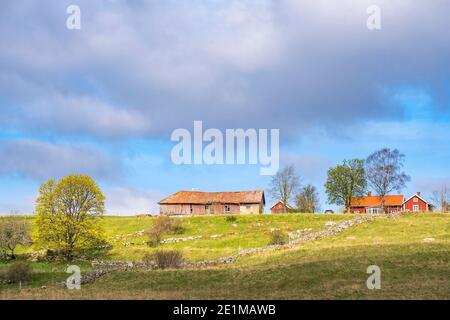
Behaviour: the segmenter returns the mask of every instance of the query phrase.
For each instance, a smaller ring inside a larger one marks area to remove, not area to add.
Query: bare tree
[[[316,187],[310,184],[308,184],[308,185],[302,188],[300,192],[296,197],[296,205],[299,211],[301,212],[310,213],[314,213],[320,211],[319,204],[319,196]]]
[[[392,150],[388,148],[384,148],[373,153],[366,159],[365,166],[365,173],[370,186],[372,187],[377,194],[381,196],[381,205],[384,210],[385,196],[395,190],[399,192],[406,186],[406,182],[410,181],[410,177],[406,173],[402,171],[405,155],[400,153],[397,149]]]
[[[450,210],[450,191],[445,183],[438,190],[434,190],[432,193],[431,200],[433,204],[437,207],[438,207],[441,212],[449,212]]]
[[[300,177],[296,174],[294,165],[289,165],[280,171],[278,171],[276,175],[272,177],[272,179],[269,192],[272,198],[276,200],[280,200],[282,203],[284,208],[284,212],[288,211],[287,210],[287,205],[294,197],[297,191],[300,186]]]

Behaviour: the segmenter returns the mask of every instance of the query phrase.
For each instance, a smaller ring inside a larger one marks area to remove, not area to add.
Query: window
[[[226,213],[230,213],[231,209],[230,205],[225,205],[224,208],[224,212]]]
[[[414,212],[418,212],[419,210],[419,205],[413,205],[413,210]]]
[[[190,207],[190,214],[193,214],[193,208],[191,204]]]
[[[417,203],[418,202],[418,198],[415,197],[413,200],[413,202]]]

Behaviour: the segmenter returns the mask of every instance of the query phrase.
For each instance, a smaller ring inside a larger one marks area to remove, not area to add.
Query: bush
[[[142,262],[147,266],[148,266],[152,265],[155,259],[154,258],[154,254],[148,253],[146,253],[143,257]]]
[[[225,219],[226,222],[230,222],[230,223],[232,222],[233,223],[237,221],[237,218],[235,216],[229,215],[231,216],[226,216]]]
[[[156,218],[153,226],[145,232],[149,237],[148,245],[153,246],[153,247],[159,245],[161,241],[163,236],[167,234],[180,234],[184,232],[184,229],[182,225],[182,221],[180,219],[176,219],[165,216],[160,216]]]
[[[287,243],[288,242],[288,238],[287,234],[280,230],[275,230],[271,233],[271,237],[270,244],[273,245],[283,245]]]
[[[153,261],[154,261],[158,268],[164,269],[169,268],[179,268],[182,263],[184,259],[183,260],[183,255],[181,251],[177,250],[158,250],[152,255]],[[148,263],[148,259],[147,262],[145,263]]]
[[[6,272],[6,279],[12,281],[13,283],[17,283],[21,281],[24,282],[30,280],[31,280],[32,270],[31,265],[29,262],[25,261],[19,261],[12,263],[8,268]]]

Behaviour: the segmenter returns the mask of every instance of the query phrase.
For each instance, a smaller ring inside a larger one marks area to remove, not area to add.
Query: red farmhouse
[[[429,211],[429,207],[427,201],[420,196],[420,192],[417,192],[416,194],[405,200],[404,195],[386,195],[384,198],[384,204],[385,212],[389,213],[406,212],[424,212]],[[382,196],[372,196],[371,192],[369,192],[368,196],[360,197],[353,197],[351,201],[350,212],[353,213],[363,213],[378,214],[383,213],[382,206]]]

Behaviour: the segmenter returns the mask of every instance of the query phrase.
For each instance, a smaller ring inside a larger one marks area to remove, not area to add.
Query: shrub
[[[231,215],[230,216],[226,216],[225,219],[226,223],[227,222],[233,223],[237,221],[237,218],[235,216]]]
[[[0,217],[0,258],[7,258],[16,259],[15,250],[18,245],[27,245],[31,244],[30,228],[29,224],[25,219],[14,217]]]
[[[184,229],[182,225],[182,221],[180,219],[176,219],[165,216],[160,216],[155,219],[154,225],[145,232],[149,237],[148,245],[155,246],[159,245],[161,241],[163,236],[167,234],[180,234],[184,232]]]
[[[275,230],[271,233],[271,237],[270,244],[273,245],[283,245],[287,243],[288,242],[288,238],[287,234],[282,231],[278,229],[276,230]]]
[[[157,250],[153,255],[152,257],[154,261],[158,268],[164,269],[169,268],[179,268],[184,259],[182,252],[178,250]]]
[[[25,261],[19,261],[12,263],[8,268],[6,272],[6,279],[11,281],[14,283],[16,283],[20,281],[24,282],[29,280],[31,279],[32,271],[31,265],[29,262]]]
[[[142,262],[147,266],[152,265],[154,261],[154,254],[148,253],[146,253],[143,257]]]

